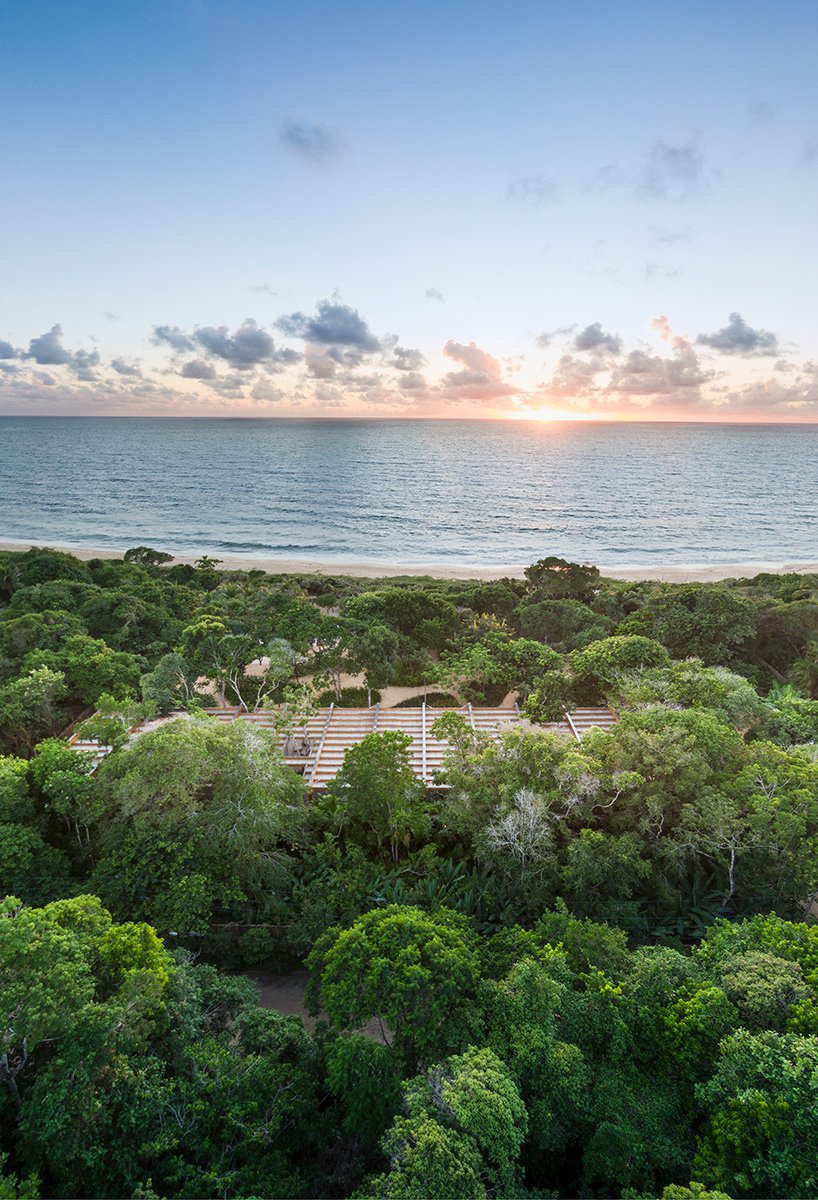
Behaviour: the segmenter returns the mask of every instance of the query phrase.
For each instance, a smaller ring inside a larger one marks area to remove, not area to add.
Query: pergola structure
[[[321,789],[334,778],[342,765],[346,751],[369,734],[400,730],[412,738],[410,753],[414,773],[429,786],[433,786],[448,749],[448,742],[435,736],[432,730],[433,723],[446,712],[457,712],[466,718],[474,729],[495,735],[521,722],[520,708],[492,708],[467,705],[460,708],[444,709],[429,707],[424,703],[419,706],[386,708],[377,704],[367,708],[344,708],[333,705],[318,710],[293,737],[282,737],[281,746],[286,761],[303,775],[310,789]],[[610,729],[618,719],[611,708],[580,708],[564,714],[563,720],[536,727],[580,740],[589,728]],[[275,730],[277,714],[275,710],[246,711],[233,708],[207,709],[221,721],[247,720],[260,727]]]
[[[289,765],[304,776],[310,790],[323,788],[333,779],[342,766],[346,751],[363,740],[368,734],[400,730],[412,738],[410,753],[414,773],[429,786],[436,786],[436,773],[442,768],[449,742],[434,735],[432,727],[437,718],[448,712],[457,712],[467,719],[474,729],[496,736],[524,720],[518,708],[491,708],[468,705],[450,709],[432,708],[423,703],[417,707],[383,707],[377,704],[367,708],[345,708],[334,705],[316,710],[294,734],[282,733],[279,728],[280,712],[275,709],[246,710],[235,707],[212,708],[204,710],[220,722],[242,721],[278,734],[283,755]],[[535,727],[578,740],[591,728],[610,729],[618,719],[610,707],[576,709],[565,713],[562,720]],[[75,735],[68,741],[74,750],[94,753],[94,770],[111,749],[89,739],[82,740]],[[138,725],[131,730],[132,737],[138,737],[144,729]]]

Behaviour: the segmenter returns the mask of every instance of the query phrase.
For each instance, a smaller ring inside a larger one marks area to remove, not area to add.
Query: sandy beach
[[[229,570],[260,569],[272,574],[320,574],[372,578],[388,576],[430,576],[446,579],[477,579],[489,581],[504,578],[522,578],[527,564],[502,564],[495,566],[462,564],[452,565],[359,560],[351,561],[254,556],[222,555],[215,550],[208,552],[210,557],[219,559],[222,567]],[[713,565],[698,564],[662,566],[633,565],[613,567],[600,566],[601,574],[607,578],[628,581],[651,580],[670,583],[705,582],[752,577],[763,572],[809,574],[818,573],[818,562],[791,562],[781,563],[745,562]],[[101,548],[49,542],[50,548],[66,551],[83,560],[95,558],[121,558],[126,548]],[[0,551],[25,551],[33,546],[47,544],[0,539]],[[174,563],[194,563],[204,552],[191,553],[174,555]]]

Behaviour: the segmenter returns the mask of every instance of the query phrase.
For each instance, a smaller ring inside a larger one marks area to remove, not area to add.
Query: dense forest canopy
[[[0,1158],[0,1197],[663,1197],[815,1197],[818,1186],[818,575],[767,575],[715,584],[615,583],[590,566],[544,557],[521,578],[487,582],[405,577],[374,579],[225,570],[212,558],[185,566],[146,546],[115,559],[82,561],[50,548],[0,554]],[[436,787],[426,788],[413,773],[403,733],[373,733],[348,751],[336,779],[313,795],[279,748],[320,704],[367,705],[394,688],[411,689],[441,706],[518,702],[527,720],[495,737],[448,710],[434,726],[451,748]],[[286,973],[306,968],[315,1023],[260,1007],[251,971]],[[577,741],[541,728],[568,708],[610,703],[620,720]],[[203,710],[218,704],[276,709],[275,729],[218,721]],[[67,744],[69,729],[113,748],[100,765]]]

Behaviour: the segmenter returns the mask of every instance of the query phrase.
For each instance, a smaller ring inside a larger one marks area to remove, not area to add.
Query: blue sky
[[[0,210],[4,234],[0,328],[0,413],[403,415],[818,420],[818,339],[814,298],[818,196],[818,6],[811,0],[663,3],[506,0],[502,3],[280,3],[275,0],[136,0],[132,3],[7,1],[0,9],[0,96],[4,121]]]

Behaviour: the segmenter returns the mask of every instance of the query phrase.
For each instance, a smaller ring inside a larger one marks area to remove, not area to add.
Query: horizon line
[[[818,418],[732,418],[596,417],[592,416],[544,418],[519,414],[503,416],[456,415],[336,414],[181,414],[149,413],[0,413],[0,419],[71,420],[93,419],[97,420],[240,421],[303,421],[308,422],[375,421],[390,422],[407,421],[529,424],[545,427],[553,425],[656,425],[757,426],[818,426]]]

